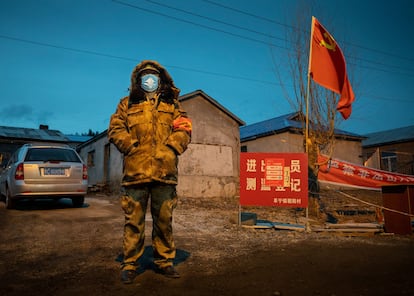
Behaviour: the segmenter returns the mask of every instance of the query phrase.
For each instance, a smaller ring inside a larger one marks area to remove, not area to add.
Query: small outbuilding
[[[239,167],[240,145],[239,128],[245,123],[225,108],[219,103],[201,90],[197,90],[179,97],[182,106],[192,120],[193,125],[192,140],[187,150],[179,158],[178,195],[184,197],[228,197],[237,195],[239,188]],[[123,156],[112,143],[108,143],[107,130],[88,141],[78,146],[78,150],[83,159],[87,161],[90,187],[105,187],[114,192],[119,191],[123,168]]]
[[[6,165],[12,154],[21,146],[28,143],[32,143],[55,144],[70,144],[70,140],[63,134],[57,130],[52,130],[46,125],[40,125],[38,129],[3,126],[0,126],[0,158],[1,168]]]

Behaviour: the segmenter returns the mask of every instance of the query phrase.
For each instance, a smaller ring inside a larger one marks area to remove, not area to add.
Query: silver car
[[[6,208],[10,209],[15,206],[15,201],[19,199],[30,199],[51,198],[55,199],[64,198],[71,198],[74,207],[81,207],[84,202],[84,197],[87,193],[88,183],[87,167],[75,150],[66,145],[49,145],[25,144],[14,153],[0,175],[0,194],[6,198]]]

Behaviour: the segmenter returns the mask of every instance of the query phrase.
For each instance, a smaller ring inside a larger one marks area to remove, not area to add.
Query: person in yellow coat
[[[149,199],[153,221],[152,236],[152,244],[154,252],[154,262],[157,272],[172,278],[179,278],[179,273],[174,269],[173,262],[176,252],[172,228],[173,211],[177,203],[177,196],[176,191],[178,168],[178,158],[186,149],[191,140],[192,123],[178,101],[179,91],[167,70],[156,61],[144,60],[135,67],[131,76],[131,83],[129,95],[121,99],[115,112],[111,117],[108,132],[109,139],[124,156],[124,167],[123,171],[121,204],[125,217],[123,241],[123,260],[121,264],[121,280],[125,283],[132,283],[137,275],[138,260],[144,252],[145,216]]]

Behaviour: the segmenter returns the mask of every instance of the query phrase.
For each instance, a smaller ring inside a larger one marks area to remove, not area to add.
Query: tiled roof
[[[67,139],[71,142],[75,142],[82,143],[87,141],[91,139],[93,137],[91,136],[75,135],[65,135]]]
[[[362,146],[365,147],[376,146],[380,146],[385,144],[389,144],[405,142],[414,141],[414,125],[410,126],[394,129],[378,132],[366,134],[366,139],[362,141]]]
[[[284,132],[288,130],[299,130],[301,131],[304,127],[304,123],[298,120],[297,119],[299,114],[298,112],[294,112],[260,122],[245,126],[240,127],[240,140],[243,141],[251,140],[257,138],[279,133]],[[361,139],[361,141],[364,137],[360,135],[353,133],[344,131],[339,129],[335,129],[335,135],[341,136]]]

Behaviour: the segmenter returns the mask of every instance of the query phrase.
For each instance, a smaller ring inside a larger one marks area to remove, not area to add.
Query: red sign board
[[[250,153],[246,152],[240,154],[240,205],[247,205],[269,206],[290,207],[298,207],[302,208],[307,207],[308,201],[308,162],[306,153]]]

